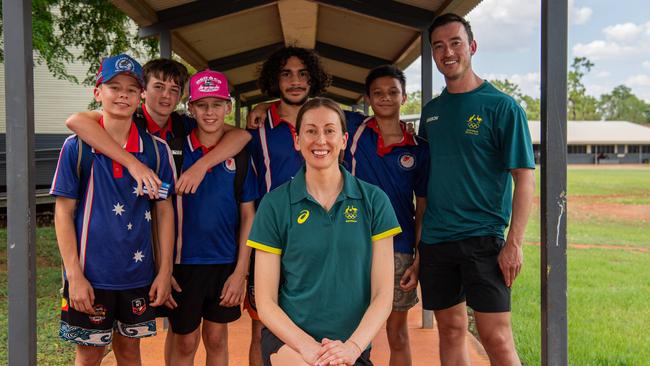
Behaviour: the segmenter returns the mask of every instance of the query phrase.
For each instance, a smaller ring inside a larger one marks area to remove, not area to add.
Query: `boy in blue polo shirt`
[[[345,159],[347,167],[356,177],[380,187],[389,197],[403,232],[394,237],[394,260],[395,270],[393,308],[386,324],[386,329],[391,353],[390,365],[411,365],[411,357],[407,321],[407,313],[417,302],[416,288],[418,283],[419,261],[416,245],[419,241],[423,216],[426,205],[426,192],[428,179],[429,151],[427,142],[409,132],[405,124],[399,120],[400,107],[406,100],[405,84],[406,80],[403,71],[392,65],[382,65],[370,71],[365,80],[366,101],[372,108],[374,115],[366,118],[351,113],[347,114],[350,141],[345,152]],[[416,201],[415,207],[413,203],[414,194]]]
[[[192,365],[201,337],[200,325],[203,318],[202,333],[207,356],[207,364],[227,365],[228,361],[228,332],[227,323],[237,320],[241,315],[239,306],[243,300],[251,249],[245,245],[255,212],[254,202],[258,197],[256,179],[246,151],[242,151],[238,157],[231,158],[209,170],[194,194],[179,195],[179,231],[173,275],[182,290],[173,295],[178,304],[169,317],[172,334],[170,358],[170,365]],[[189,110],[199,125],[187,136],[184,150],[183,171],[188,169],[217,145],[224,134],[224,118],[232,110],[227,80],[223,74],[209,69],[194,75],[190,80]],[[236,181],[237,169],[244,169],[245,177],[241,183]]]
[[[62,339],[77,343],[76,365],[98,365],[106,347],[113,340],[114,332],[121,345],[116,352],[118,363],[135,364],[140,362],[139,338],[155,335],[156,331],[154,306],[162,305],[169,297],[172,260],[173,232],[173,208],[170,199],[155,201],[157,220],[163,224],[158,230],[160,247],[158,272],[155,276],[154,253],[152,249],[152,204],[148,197],[137,195],[137,183],[121,165],[98,151],[92,150],[74,135],[66,140],[62,148],[50,193],[56,197],[55,224],[57,239],[65,269],[65,276],[60,335]],[[104,59],[98,73],[94,96],[103,108],[100,124],[114,140],[139,161],[156,165],[161,180],[169,184],[169,190],[173,190],[175,175],[171,154],[165,142],[138,129],[132,120],[132,115],[138,105],[143,83],[141,66],[129,56],[124,54]],[[156,162],[151,163],[154,153]]]

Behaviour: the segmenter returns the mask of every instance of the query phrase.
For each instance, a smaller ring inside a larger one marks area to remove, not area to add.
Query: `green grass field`
[[[37,265],[37,359],[38,365],[70,365],[74,363],[74,347],[70,344],[62,342],[58,339],[61,299],[59,293],[61,286],[61,279],[60,258],[53,228],[38,228],[37,233],[37,250],[38,254]],[[0,335],[0,364],[7,364],[7,331],[8,327],[7,314],[8,303],[7,298],[6,249],[3,245],[0,256],[0,328],[4,330]],[[6,244],[6,229],[1,229],[0,234],[0,240]]]
[[[650,221],[644,211],[650,203],[650,168],[635,170],[569,169],[568,193],[569,197],[568,240],[569,244],[591,244],[593,248],[569,248],[567,253],[568,285],[569,365],[650,365],[650,335],[645,328],[650,322],[650,308],[646,303],[650,288],[647,272],[650,265],[650,232],[649,227]],[[513,289],[513,325],[518,352],[524,365],[539,365],[541,361],[540,304],[540,247],[527,244],[525,251],[525,266]],[[533,243],[539,243],[540,220],[538,211],[533,213],[526,234],[526,240]],[[579,205],[572,211],[572,202],[586,200],[588,205]],[[640,212],[638,217],[626,217],[617,213]],[[618,245],[629,247],[620,249],[610,247]],[[647,251],[633,250],[638,247]]]
[[[631,217],[626,212],[637,211],[650,205],[650,169],[622,170],[570,169],[569,174],[569,243],[600,245],[601,247],[582,249],[570,247],[568,251],[569,313],[569,365],[650,365],[650,333],[643,329],[650,323],[650,308],[646,303],[650,288],[647,272],[650,265],[650,253],[636,250],[650,248],[650,221],[647,216]],[[72,346],[59,341],[57,333],[60,301],[58,290],[60,286],[60,261],[52,228],[38,228],[37,233],[38,259],[37,287],[38,325],[38,365],[67,365],[72,363],[74,351]],[[513,324],[518,351],[525,365],[539,365],[541,337],[540,328],[540,247],[533,245],[526,245],[524,269],[513,290]],[[4,247],[0,252],[0,328],[7,330],[7,294],[6,253]],[[539,209],[532,214],[525,239],[531,243],[539,243]],[[7,364],[7,332],[0,332],[0,364]],[[6,243],[6,230],[0,230],[0,240]],[[619,249],[610,247],[619,245],[630,247]]]

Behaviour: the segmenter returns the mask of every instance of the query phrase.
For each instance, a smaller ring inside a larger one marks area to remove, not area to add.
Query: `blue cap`
[[[142,68],[140,64],[134,59],[128,55],[124,54],[118,54],[120,55],[105,57],[101,62],[100,67],[96,76],[96,86],[107,82],[119,74],[127,74],[135,78],[143,89],[144,87],[144,82]]]

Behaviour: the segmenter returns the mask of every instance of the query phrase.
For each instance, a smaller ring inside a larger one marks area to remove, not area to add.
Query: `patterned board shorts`
[[[414,259],[413,254],[394,252],[394,266],[395,268],[394,285],[393,311],[407,311],[418,303],[417,288],[406,292],[401,289],[400,284],[401,279],[407,269],[413,265]]]

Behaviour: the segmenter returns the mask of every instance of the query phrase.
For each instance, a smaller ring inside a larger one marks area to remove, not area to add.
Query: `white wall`
[[[35,120],[35,133],[40,134],[66,134],[71,133],[64,125],[65,119],[74,112],[85,110],[92,99],[92,87],[78,85],[67,81],[58,79],[51,75],[45,64],[35,65],[34,70],[34,98]],[[0,64],[0,133],[6,133],[5,94],[5,73],[4,64]],[[87,66],[80,63],[67,65],[68,72],[77,77],[81,82],[85,77]]]

